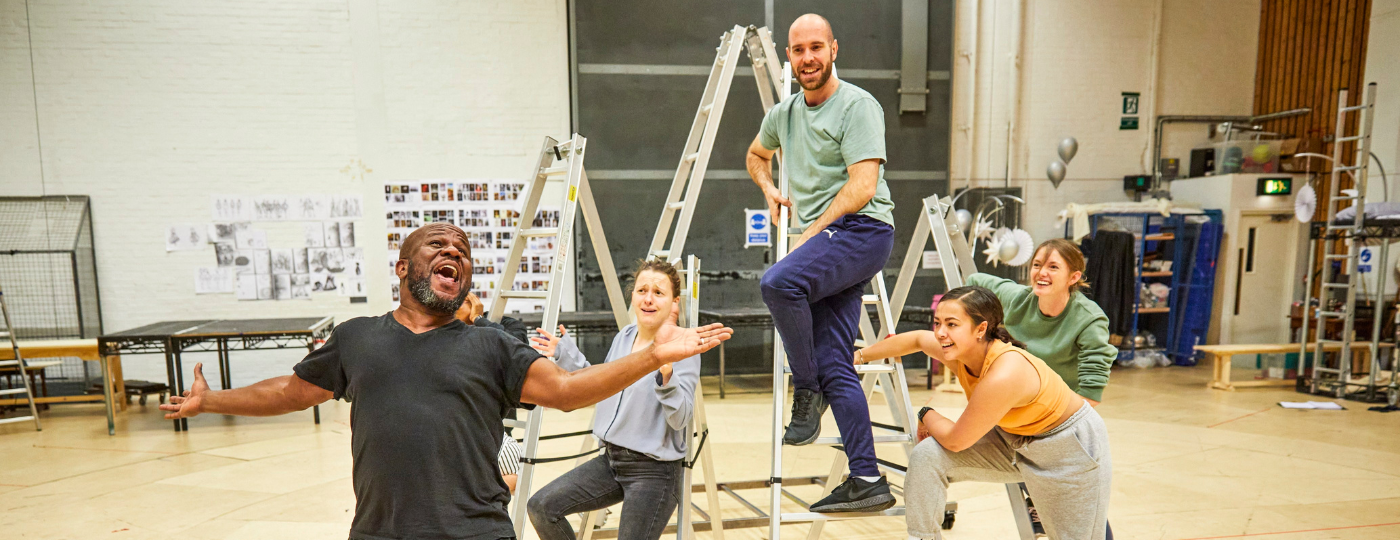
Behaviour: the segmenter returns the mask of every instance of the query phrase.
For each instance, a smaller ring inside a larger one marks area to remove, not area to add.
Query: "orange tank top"
[[[1050,429],[1064,414],[1069,407],[1077,402],[1076,395],[1044,361],[1022,349],[997,339],[988,349],[981,371],[984,375],[1001,356],[1008,352],[1015,352],[1025,357],[1034,368],[1039,378],[1040,390],[1030,403],[1010,409],[996,424],[1008,433],[1026,436],[1037,435]],[[981,378],[972,375],[965,366],[957,379],[970,399]]]

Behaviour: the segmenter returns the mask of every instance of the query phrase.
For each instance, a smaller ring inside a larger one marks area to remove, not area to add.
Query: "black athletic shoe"
[[[786,428],[783,439],[784,444],[797,446],[810,444],[819,438],[821,419],[828,407],[826,400],[819,392],[805,389],[795,389],[794,398],[790,425]]]
[[[814,512],[826,513],[847,512],[872,512],[881,511],[892,507],[895,503],[895,499],[891,493],[887,480],[882,476],[877,482],[870,482],[854,477],[850,477],[844,482],[835,488],[831,494],[811,506],[810,510]]]

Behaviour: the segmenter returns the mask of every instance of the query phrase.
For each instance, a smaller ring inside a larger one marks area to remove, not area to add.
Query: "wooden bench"
[[[1289,344],[1238,344],[1198,345],[1194,349],[1213,356],[1215,360],[1212,382],[1208,383],[1208,388],[1232,391],[1241,387],[1263,387],[1296,386],[1295,379],[1274,379],[1231,382],[1231,357],[1236,355],[1278,354],[1299,352],[1301,344],[1291,343]],[[1370,342],[1352,342],[1351,348],[1356,358],[1369,352]],[[1339,344],[1324,344],[1324,352],[1336,352],[1342,350]],[[1381,349],[1395,347],[1393,343],[1381,343],[1377,345]],[[1314,351],[1317,345],[1310,343],[1307,347],[1309,351]]]
[[[110,412],[114,406],[124,410],[126,405],[120,357],[115,355],[104,357],[98,353],[97,339],[60,339],[58,340],[27,340],[19,341],[20,352],[26,360],[28,372],[59,364],[53,361],[37,362],[33,360],[40,358],[76,357],[86,361],[100,362],[103,374],[109,374],[112,383],[106,386],[112,389],[111,394],[43,397],[35,397],[36,404],[83,402],[104,402]],[[22,399],[0,399],[0,406],[14,406],[28,403]],[[13,359],[13,351],[7,346],[0,348],[0,361]]]

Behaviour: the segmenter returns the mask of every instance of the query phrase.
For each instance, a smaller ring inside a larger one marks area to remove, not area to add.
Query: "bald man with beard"
[[[501,539],[515,536],[507,511],[510,496],[494,458],[502,439],[502,419],[509,409],[541,406],[569,411],[597,403],[666,365],[702,353],[729,338],[733,331],[718,324],[692,329],[664,325],[652,346],[612,362],[569,373],[501,330],[468,326],[452,316],[470,291],[472,268],[468,236],[455,225],[435,223],[417,229],[404,240],[395,269],[403,295],[400,307],[379,317],[357,317],[337,326],[324,346],[306,356],[290,374],[232,390],[211,391],[197,364],[191,389],[162,407],[168,420],[208,413],[248,416],[274,416],[302,410],[334,398],[351,402],[353,484],[357,501],[349,538],[369,540],[414,539]]]

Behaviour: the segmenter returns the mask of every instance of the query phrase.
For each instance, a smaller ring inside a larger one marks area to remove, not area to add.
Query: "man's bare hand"
[[[209,387],[202,373],[202,363],[197,363],[193,371],[194,380],[189,390],[185,391],[181,396],[171,396],[170,403],[160,405],[159,410],[171,411],[163,416],[167,419],[176,419],[193,417],[203,412],[203,398],[209,391]]]
[[[778,224],[779,213],[780,207],[787,207],[791,214],[793,206],[791,201],[783,196],[778,188],[769,186],[763,190],[764,195],[768,208],[770,212],[769,217],[771,223]],[[778,231],[778,234],[786,234],[786,231]]]
[[[653,353],[664,363],[680,361],[707,351],[732,337],[733,330],[720,323],[716,323],[697,328],[683,328],[667,323],[659,328],[655,337]]]
[[[538,336],[534,336],[530,340],[531,347],[538,351],[543,356],[550,358],[554,358],[559,343],[562,337],[566,336],[566,328],[561,324],[558,326],[559,332],[558,338],[542,328],[537,328]]]

